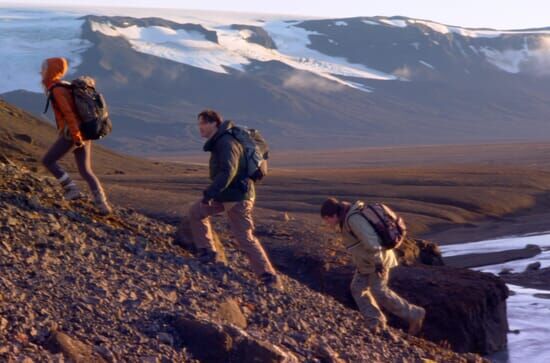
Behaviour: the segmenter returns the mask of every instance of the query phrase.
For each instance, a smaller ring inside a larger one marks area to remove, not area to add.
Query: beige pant
[[[423,309],[408,302],[390,289],[387,285],[388,279],[388,272],[381,276],[376,273],[367,274],[363,274],[356,272],[351,283],[351,292],[358,307],[367,322],[369,328],[386,328],[386,318],[381,310],[382,307],[393,314],[408,322],[417,318]]]
[[[210,216],[222,213],[226,210],[232,232],[237,241],[240,248],[248,257],[252,269],[256,274],[269,273],[275,274],[275,271],[267,255],[260,242],[254,235],[254,223],[252,217],[252,213],[254,202],[249,200],[240,202],[226,203],[212,202],[209,206],[204,204],[199,201],[192,206],[189,213],[190,219],[190,225],[194,242],[197,248],[203,248],[215,251],[215,247],[212,232],[212,227],[210,221]]]

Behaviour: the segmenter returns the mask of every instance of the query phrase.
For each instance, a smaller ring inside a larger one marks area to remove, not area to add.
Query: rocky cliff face
[[[229,267],[201,264],[186,251],[172,244],[173,227],[127,209],[117,208],[111,217],[102,217],[94,214],[92,206],[85,200],[69,203],[63,201],[54,180],[31,172],[20,164],[14,165],[5,157],[0,163],[0,361],[151,362],[217,361],[234,362],[347,362],[377,361],[392,362],[419,362],[426,359],[449,362],[480,361],[476,355],[459,355],[432,343],[396,332],[396,337],[374,334],[365,329],[360,315],[327,296],[311,289],[291,277],[284,277],[285,292],[267,290],[258,284],[250,272],[245,259],[224,240]]]
[[[459,269],[443,266],[435,266],[417,265],[399,267],[393,271],[392,278],[390,285],[395,291],[408,300],[425,308],[427,313],[422,335],[426,339],[444,344],[459,352],[474,352],[486,354],[502,350],[506,347],[508,328],[506,309],[506,299],[508,295],[508,289],[502,280],[490,274],[463,269]],[[393,326],[400,326],[400,321],[393,319]]]

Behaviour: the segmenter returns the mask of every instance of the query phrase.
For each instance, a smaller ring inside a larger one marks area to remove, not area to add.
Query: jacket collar
[[[234,125],[232,121],[226,120],[228,121],[225,121],[219,126],[217,131],[212,137],[208,139],[204,145],[203,150],[206,152],[212,151],[215,144],[220,137],[226,133],[232,128],[234,127]]]

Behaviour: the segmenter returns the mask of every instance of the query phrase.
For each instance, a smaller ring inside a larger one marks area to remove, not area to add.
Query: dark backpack
[[[267,142],[261,135],[258,130],[246,128],[247,127],[234,126],[227,131],[243,146],[246,159],[247,167],[247,174],[249,178],[255,182],[260,182],[268,173],[268,168],[269,148]]]
[[[353,214],[359,214],[365,218],[372,226],[381,240],[381,247],[387,250],[399,247],[406,237],[407,229],[404,220],[389,207],[387,205],[380,203],[376,203],[364,206],[359,212]],[[353,231],[349,228],[352,235],[357,238]]]
[[[109,116],[108,108],[103,95],[96,90],[95,85],[95,80],[89,77],[84,76],[76,79],[71,82],[61,82],[53,86],[50,90],[44,112],[47,112],[49,105],[52,100],[55,102],[52,90],[56,87],[65,87],[71,89],[78,116],[80,120],[80,130],[84,138],[88,140],[95,140],[100,139],[108,135],[112,130],[112,123]]]

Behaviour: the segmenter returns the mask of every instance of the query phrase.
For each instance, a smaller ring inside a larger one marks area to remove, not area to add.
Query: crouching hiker
[[[75,102],[73,87],[71,83],[62,80],[68,69],[68,64],[65,58],[49,58],[43,62],[41,71],[43,87],[48,96],[46,111],[51,101],[55,116],[59,136],[42,159],[43,164],[53,176],[57,178],[64,190],[64,199],[69,200],[74,200],[81,197],[81,192],[69,175],[58,163],[60,159],[70,152],[74,154],[76,164],[80,174],[87,183],[93,195],[95,204],[99,212],[106,215],[112,212],[101,184],[92,169],[91,163],[92,143],[91,138],[95,138],[95,135],[85,135],[81,131],[82,120],[79,116]],[[87,78],[92,83],[92,79]]]
[[[381,204],[366,205],[358,200],[354,205],[332,198],[324,202],[321,208],[321,217],[328,226],[339,229],[343,236],[343,242],[355,265],[356,269],[351,285],[351,292],[358,307],[371,329],[379,331],[385,329],[387,323],[386,318],[381,310],[383,308],[409,323],[409,334],[416,335],[421,329],[425,315],[425,310],[421,307],[411,304],[391,290],[388,286],[389,271],[398,264],[394,251],[390,248],[396,246],[404,238],[405,228],[404,223],[388,208]]]
[[[231,229],[240,247],[248,257],[252,270],[266,286],[278,289],[282,288],[281,282],[260,242],[254,235],[254,225],[252,214],[255,198],[255,186],[248,173],[247,161],[243,146],[232,133],[233,124],[230,120],[223,122],[221,115],[213,110],[205,110],[198,115],[198,125],[201,136],[207,139],[203,149],[211,153],[209,165],[211,183],[203,193],[203,198],[190,207],[189,217],[190,225],[194,243],[197,249],[199,258],[202,262],[212,262],[216,260],[217,253],[213,238],[210,216],[226,212],[229,220]]]

